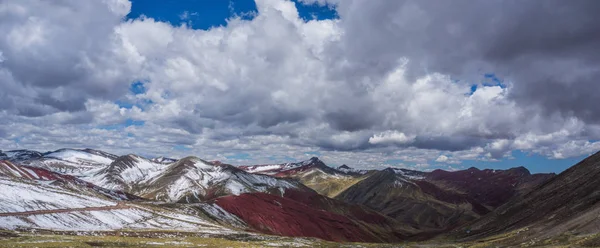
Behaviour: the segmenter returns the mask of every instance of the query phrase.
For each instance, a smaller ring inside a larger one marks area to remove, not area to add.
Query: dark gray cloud
[[[427,137],[417,136],[411,146],[422,149],[430,149],[448,151],[458,151],[467,150],[474,147],[485,145],[486,142],[489,141],[481,138],[471,137],[462,137],[458,136],[454,137]]]
[[[360,112],[343,110],[338,112],[330,112],[325,114],[325,120],[334,128],[338,130],[347,131],[357,131],[370,128],[376,124],[376,120],[374,119],[372,115],[368,114],[370,112]]]
[[[76,112],[70,112],[68,117],[62,118],[58,122],[62,124],[87,124],[91,123],[94,119],[94,115],[92,113],[85,111],[80,111]]]
[[[45,105],[50,106],[62,112],[62,111],[73,112],[80,111],[85,109],[85,99],[80,96],[72,96],[60,97],[63,99],[58,99],[52,96],[48,95],[39,95],[35,100],[35,102]]]
[[[549,0],[528,1],[508,0],[473,1],[463,0],[454,1],[432,0],[425,1],[408,0],[374,2],[352,1],[339,1],[337,7],[345,32],[341,51],[331,50],[343,54],[342,58],[350,61],[341,73],[350,80],[385,73],[395,68],[399,57],[409,58],[409,76],[416,77],[435,72],[440,72],[468,82],[477,82],[484,73],[494,73],[513,84],[510,96],[521,104],[538,106],[549,114],[559,112],[567,116],[572,115],[597,124],[600,113],[600,105],[592,104],[594,96],[589,92],[599,91],[600,84],[596,82],[600,73],[600,19],[600,2],[593,0],[577,0],[571,1]]]
[[[333,151],[361,151],[374,146],[368,143],[369,136],[358,134],[353,134],[352,137],[342,138],[334,136],[326,137],[321,137],[311,141],[310,146],[317,146],[324,150]]]
[[[20,103],[16,105],[15,109],[17,114],[20,115],[27,117],[38,117],[47,115],[56,111],[54,109],[47,106],[44,106],[29,104],[26,102],[20,102]]]
[[[63,111],[74,112],[85,109],[84,102],[88,98],[114,99],[128,91],[127,86],[132,80],[126,60],[115,47],[120,41],[114,37],[114,28],[129,10],[128,2],[113,1],[108,4],[101,1],[88,3],[77,1],[48,2],[24,0],[25,1],[3,1],[0,19],[0,33],[4,34],[0,39],[0,50],[2,54],[0,69],[4,75],[0,79],[0,85],[9,87],[11,95],[19,102],[33,99],[38,107],[32,106],[15,112],[27,116],[39,116]],[[47,112],[46,105],[56,110]],[[26,88],[28,92],[21,90]]]

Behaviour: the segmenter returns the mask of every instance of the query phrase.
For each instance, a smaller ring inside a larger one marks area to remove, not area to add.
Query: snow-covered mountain
[[[262,192],[278,194],[282,195],[286,188],[297,188],[303,190],[311,190],[294,180],[282,179],[264,175],[248,173],[233,166],[224,164],[208,162],[195,157],[190,157],[178,160],[161,157],[150,160],[133,154],[126,155],[121,157],[101,151],[89,149],[60,149],[52,152],[40,153],[36,157],[34,152],[29,151],[13,152],[9,155],[19,156],[24,159],[17,162],[24,168],[37,168],[73,177],[112,191],[120,191],[151,199],[172,202],[196,202],[225,195],[237,195],[248,192]],[[299,168],[316,162],[311,160],[298,163],[291,163],[284,165],[285,169]],[[33,154],[26,159],[22,154]]]
[[[159,163],[131,154],[125,156],[117,157],[112,163],[85,176],[81,177],[82,179],[111,190],[119,190],[150,199],[172,202],[196,202],[220,196],[233,194],[237,195],[247,192],[265,192],[282,194],[286,188],[298,188],[303,186],[299,183],[288,180],[276,178],[264,175],[256,175],[244,172],[230,165],[211,163],[195,157],[188,157],[169,164]]]
[[[194,157],[189,157],[158,170],[156,175],[126,172],[152,166],[143,166],[148,161],[133,155],[116,158],[107,172],[118,172],[113,175],[135,175],[129,178],[148,178],[140,188],[149,188],[160,185],[159,194],[164,193],[168,201],[192,201],[191,196],[208,198],[220,196],[241,198],[219,198],[195,204],[162,204],[158,202],[147,203],[117,198],[95,191],[96,187],[73,176],[63,175],[40,168],[14,164],[8,161],[0,161],[0,229],[19,230],[41,229],[56,231],[103,231],[124,230],[137,232],[144,231],[191,232],[201,236],[250,235],[244,232],[230,229],[247,230],[290,236],[308,236],[343,241],[367,241],[398,240],[397,234],[401,229],[396,230],[391,219],[369,211],[326,198],[294,181],[247,173],[230,165],[210,163]],[[298,218],[304,219],[299,226],[292,221]],[[248,203],[247,207],[253,207],[244,212],[239,209]],[[86,191],[72,185],[78,185],[91,189]],[[257,220],[252,213],[258,209]],[[371,222],[374,217],[378,222]]]
[[[43,154],[39,152],[30,150],[12,150],[8,151],[0,151],[0,160],[7,160],[15,162],[16,161],[22,161],[40,158],[44,155]]]
[[[8,161],[0,161],[0,229],[14,230],[19,229],[41,229],[57,231],[103,231],[127,229],[132,230],[147,230],[192,231],[201,234],[233,234],[237,232],[200,217],[204,216],[199,210],[187,209],[166,209],[155,206],[151,208],[125,202],[118,198],[112,198],[92,190],[82,191],[80,187],[73,187],[72,183],[78,183],[76,178],[58,174],[39,168],[15,165]],[[203,207],[215,213],[215,207],[207,204]],[[75,181],[69,182],[70,178]]]
[[[127,192],[133,192],[135,187],[142,181],[152,177],[167,167],[165,164],[154,162],[139,156],[133,154],[129,154],[117,158],[108,165],[96,170],[82,177],[82,179],[103,187],[108,189],[119,190]]]
[[[213,163],[208,162],[195,157],[186,157],[166,167],[162,170],[141,181],[132,193],[145,197],[153,199],[171,202],[196,202],[225,195],[238,195],[242,193],[253,192],[265,192],[277,194],[283,194],[287,188],[294,188],[304,190],[310,190],[301,184],[292,180],[280,179],[264,175],[251,174],[230,165]]]
[[[282,172],[291,170],[310,165],[310,164],[316,162],[319,158],[314,157],[310,159],[305,161],[303,161],[294,163],[272,164],[255,165],[239,166],[237,167],[250,173],[258,174],[271,175],[275,175]]]
[[[332,168],[324,164],[318,157],[313,157],[309,159],[304,161],[291,163],[275,164],[251,165],[239,166],[237,167],[247,172],[255,174],[260,174],[276,176],[281,177],[303,171],[309,170],[313,168],[318,168],[333,174],[338,173],[338,174],[343,173]]]
[[[43,156],[45,158],[53,158],[74,163],[91,164],[106,164],[111,162],[118,157],[116,155],[97,150],[91,149],[60,149],[52,152],[44,153]]]
[[[106,189],[93,184],[70,175],[65,175],[47,170],[42,168],[14,164],[9,161],[0,160],[0,177],[23,181],[32,181],[43,182],[44,185],[52,185],[57,187],[61,187],[81,195],[91,195],[97,197],[101,197],[113,200],[126,200],[139,199],[139,197],[125,193],[125,192]]]
[[[55,172],[76,176],[82,176],[86,175],[91,171],[101,168],[110,164],[118,157],[112,154],[101,151],[90,149],[65,149],[67,148],[44,153],[39,156],[33,156],[28,159],[22,159],[18,160],[14,159],[8,159],[22,164],[42,168]]]
[[[75,208],[113,206],[117,205],[116,202],[105,198],[82,194],[78,192],[73,192],[52,184],[51,181],[39,180],[18,180],[8,177],[0,176],[0,204],[0,212],[5,213],[30,211],[49,210]]]

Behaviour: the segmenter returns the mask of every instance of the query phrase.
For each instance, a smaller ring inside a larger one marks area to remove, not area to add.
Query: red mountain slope
[[[248,193],[235,196],[227,196],[216,199],[214,203],[243,220],[251,227],[257,231],[269,234],[288,236],[313,237],[334,241],[369,242],[397,242],[408,238],[408,232],[397,227],[398,223],[380,214],[355,205],[350,205],[313,193],[288,190],[284,197],[262,193]]]
[[[505,203],[511,198],[516,195],[526,193],[534,187],[542,183],[555,176],[555,174],[531,174],[525,167],[517,167],[506,170],[494,170],[490,169],[480,170],[476,168],[470,168],[466,170],[457,171],[449,172],[451,171],[435,170],[429,173],[424,173],[424,179],[437,185],[443,188],[451,189],[468,195],[480,203],[490,207],[495,208]]]

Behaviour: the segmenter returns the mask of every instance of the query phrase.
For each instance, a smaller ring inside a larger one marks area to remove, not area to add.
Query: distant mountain
[[[298,180],[303,184],[323,195],[330,197],[335,196],[352,185],[367,177],[367,171],[360,171],[351,169],[346,166],[349,169],[343,170],[335,169],[328,166],[322,161],[315,156],[307,160],[295,163],[290,163],[266,165],[239,166],[239,168],[252,173],[270,175],[281,178],[289,178]]]
[[[303,161],[299,162],[278,164],[251,165],[241,166],[237,167],[241,169],[250,173],[256,174],[260,174],[276,176],[282,176],[306,170],[314,167],[318,167],[325,170],[332,171],[334,169],[327,166],[320,160],[316,157],[313,157],[308,160]]]
[[[488,169],[482,170],[472,167],[466,170],[452,171],[435,170],[431,172],[422,174],[425,180],[429,181],[442,188],[451,188],[466,194],[490,208],[495,208],[505,203],[511,198],[516,195],[521,195],[527,193],[535,187],[554,177],[555,173],[541,174],[531,174],[525,167],[518,167],[505,170],[498,170]]]
[[[461,238],[473,239],[505,233],[505,244],[512,245],[518,244],[523,240],[540,240],[561,235],[571,234],[578,235],[591,234],[600,232],[600,181],[600,152],[592,155],[551,179],[534,188],[526,193],[513,198],[509,201],[496,209],[493,213],[485,216],[456,230],[455,235]]]
[[[80,176],[88,175],[89,172],[106,166],[113,162],[118,156],[98,150],[88,149],[69,149],[65,148],[50,152],[42,153],[31,151],[27,151],[27,153],[21,154],[18,157],[22,159],[15,159],[15,156],[8,159],[11,161],[35,167],[43,168],[51,171],[69,175]],[[27,159],[22,158],[26,154]]]
[[[361,170],[352,168],[344,164],[337,168],[337,170],[348,174],[365,174],[371,172],[368,170]]]
[[[309,190],[305,186],[292,180],[280,179],[264,175],[251,174],[230,165],[224,164],[217,164],[208,162],[195,157],[187,157],[165,167],[156,173],[151,174],[134,187],[133,193],[151,199],[172,202],[197,202],[225,195],[238,195],[242,193],[255,192],[263,192],[282,195],[286,189],[292,188],[303,190]]]
[[[12,150],[8,151],[0,152],[0,159],[5,160],[7,160],[15,162],[29,160],[38,158],[42,157],[43,154],[39,152],[30,150]]]
[[[336,199],[351,203],[364,205],[393,218],[403,223],[407,223],[416,228],[421,233],[435,232],[475,219],[489,211],[485,208],[471,199],[466,195],[450,191],[443,190],[427,182],[418,183],[405,176],[397,173],[392,169],[387,169],[377,172],[350,187],[338,195]]]
[[[237,195],[249,192],[265,192],[282,195],[286,188],[298,188],[307,189],[304,185],[290,180],[276,178],[264,175],[251,174],[227,164],[210,163],[195,157],[187,157],[170,164],[159,163],[136,155],[132,154],[116,158],[113,162],[87,176],[81,178],[109,189],[120,190],[150,199],[171,202],[198,202],[221,196],[233,194]]]
[[[473,167],[467,170],[450,172],[441,170],[426,172],[404,169],[391,168],[380,171],[355,170],[345,164],[336,169],[329,167],[315,157],[308,160],[296,163],[291,163],[264,165],[240,166],[240,168],[252,173],[273,175],[277,177],[295,179],[319,193],[348,203],[364,205],[389,216],[403,223],[408,223],[417,229],[416,233],[429,233],[434,234],[476,219],[488,213],[514,196],[524,194],[536,186],[554,176],[553,174],[539,174],[531,175],[525,168],[515,168],[507,170],[479,170]]]
[[[161,156],[159,157],[157,157],[150,160],[151,161],[155,163],[169,164],[173,163],[177,161],[177,159],[169,158]]]
[[[414,228],[412,235],[434,235],[448,229],[476,219],[488,213],[501,203],[506,201],[512,196],[524,193],[532,187],[552,177],[554,175],[531,175],[528,171],[518,168],[502,171],[469,169],[464,171],[450,172],[439,170],[431,172],[424,172],[405,169],[395,169],[391,168],[380,171],[362,171],[353,169],[346,165],[341,166],[336,169],[327,166],[317,158],[312,158],[303,162],[267,165],[242,166],[241,168],[253,173],[268,174],[278,177],[295,179],[323,195],[334,197],[341,201],[366,206]]]
[[[350,187],[336,196],[337,199],[351,203],[364,205],[405,223],[409,223],[422,232],[429,233],[440,232],[476,219],[486,214],[515,195],[524,193],[552,177],[552,175],[531,175],[528,171],[524,171],[520,168],[505,170],[489,170],[481,171],[474,168],[462,171],[450,172],[439,170],[431,172],[422,172],[413,170],[388,168],[382,171],[378,171]]]
[[[258,192],[224,196],[214,200],[217,205],[242,219],[251,227],[263,233],[288,236],[296,236],[315,237],[327,240],[361,242],[398,242],[404,240],[421,238],[414,235],[417,231],[412,227],[363,206],[348,203],[327,197],[327,195],[336,194],[351,185],[365,178],[363,174],[352,172],[343,172],[327,166],[323,161],[314,157],[308,160],[294,163],[267,165],[241,166],[239,168],[259,174],[266,174],[281,178],[287,178],[297,180],[315,191],[289,188],[282,194],[266,194]]]

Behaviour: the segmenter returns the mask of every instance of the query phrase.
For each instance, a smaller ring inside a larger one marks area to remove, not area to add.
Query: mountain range
[[[119,156],[93,149],[61,149],[49,152],[22,150],[0,152],[0,229],[16,232],[36,230],[56,232],[75,231],[97,232],[127,230],[179,231],[222,238],[235,236],[268,237],[272,235],[295,237],[309,237],[338,242],[390,243],[421,242],[445,242],[464,244],[475,242],[488,242],[496,246],[513,246],[532,241],[558,245],[566,237],[585,237],[586,242],[593,244],[599,238],[584,236],[599,233],[600,227],[600,153],[594,154],[560,174],[532,174],[524,167],[499,170],[470,168],[456,171],[423,171],[395,168],[376,170],[358,170],[346,165],[332,168],[316,157],[293,163],[236,166],[192,157],[176,159],[162,157],[147,158],[133,154]]]

